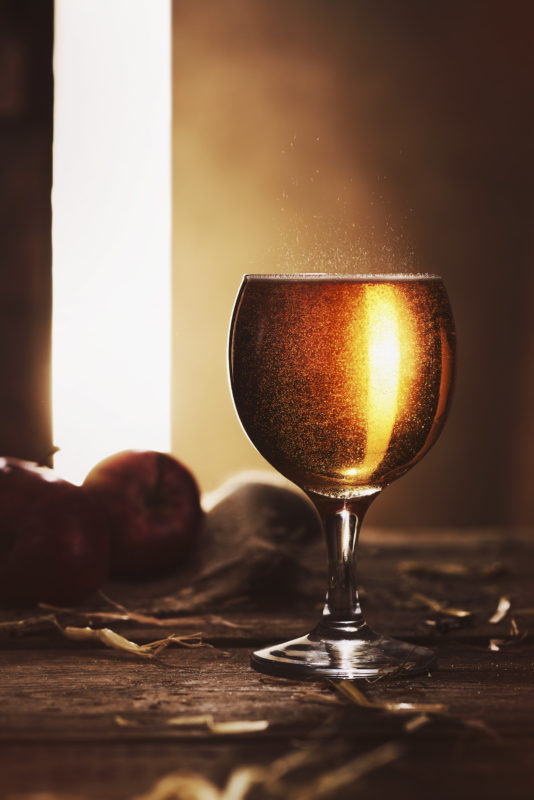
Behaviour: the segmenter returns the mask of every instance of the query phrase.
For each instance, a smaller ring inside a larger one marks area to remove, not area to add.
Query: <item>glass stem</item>
[[[321,621],[317,629],[322,636],[336,638],[360,631],[366,626],[359,600],[356,575],[356,556],[359,533],[363,517],[376,494],[355,500],[347,501],[339,508],[339,501],[313,497],[314,502],[322,518],[326,540],[328,564],[328,580],[326,600]]]

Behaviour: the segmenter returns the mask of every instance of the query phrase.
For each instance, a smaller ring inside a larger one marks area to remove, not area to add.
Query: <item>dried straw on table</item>
[[[501,596],[499,600],[496,610],[493,614],[488,621],[492,624],[496,624],[502,621],[510,609],[511,607],[511,602],[509,598],[505,596]]]
[[[241,720],[215,721],[211,714],[175,717],[166,720],[166,724],[170,726],[187,726],[206,725],[210,732],[217,734],[238,734],[260,732],[266,730],[269,726],[268,720]]]
[[[334,769],[324,769],[312,779],[306,777],[304,781],[288,783],[285,779],[295,770],[307,766],[309,771],[321,763],[321,750],[317,747],[308,750],[294,749],[265,767],[252,765],[237,767],[231,773],[224,787],[220,789],[200,774],[188,772],[171,773],[160,778],[148,792],[138,795],[130,800],[170,800],[176,798],[187,800],[244,800],[254,786],[262,786],[273,796],[286,797],[296,800],[318,800],[323,797],[332,796],[332,792],[353,784],[366,775],[400,758],[405,752],[402,742],[394,741],[384,744]]]
[[[121,715],[116,714],[113,718],[114,722],[121,727],[140,727],[140,723],[138,720],[126,718]]]
[[[171,727],[182,727],[186,728],[205,727],[212,733],[218,735],[237,735],[257,733],[267,730],[269,726],[268,720],[228,720],[216,721],[212,714],[200,714],[196,715],[187,715],[176,717],[172,717],[165,720],[165,724]],[[143,723],[140,719],[125,717],[122,715],[115,715],[112,720],[120,727],[142,727]]]
[[[528,634],[528,631],[520,631],[514,618],[510,618],[509,634],[508,638],[492,638],[489,642],[489,647],[490,651],[497,652],[504,648],[508,648],[516,645],[525,639]]]
[[[188,625],[197,624],[216,623],[233,628],[243,628],[241,624],[236,624],[217,615],[208,615],[195,617],[189,616],[177,616],[169,618],[161,618],[127,609],[120,605],[121,611],[99,610],[89,611],[40,603],[39,607],[51,613],[28,617],[0,621],[0,634],[14,634],[32,633],[42,630],[57,628],[58,617],[65,618],[92,623],[96,621],[105,622],[126,622],[154,627],[170,627],[183,628],[184,624]],[[184,638],[194,637],[198,634],[190,634]]]
[[[401,575],[409,575],[429,577],[468,578],[490,578],[503,574],[506,570],[505,566],[500,562],[494,562],[486,565],[478,566],[467,565],[462,563],[437,561],[411,561],[405,560],[398,563],[397,570]]]
[[[443,615],[467,619],[472,616],[472,612],[464,609],[455,608],[448,605],[426,595],[419,593],[415,593],[411,596],[414,601],[423,605],[435,612]]]
[[[18,619],[0,621],[0,634],[9,634],[14,633],[19,634],[54,628],[57,620],[54,614],[46,614],[37,616],[25,617]]]
[[[147,658],[152,658],[172,644],[190,648],[203,646],[204,644],[200,638],[200,633],[183,636],[172,634],[162,639],[143,644],[138,644],[129,640],[108,628],[96,629],[88,627],[80,628],[71,626],[63,627],[57,623],[59,629],[66,638],[75,641],[97,641],[110,648]]]
[[[346,699],[358,706],[396,713],[444,713],[449,709],[446,705],[439,703],[415,703],[402,701],[398,702],[369,700],[366,695],[349,680],[344,680],[337,682],[331,682],[335,689]]]
[[[64,637],[70,640],[80,642],[98,642],[112,649],[147,658],[153,658],[170,645],[176,645],[188,648],[206,646],[210,646],[202,640],[202,632],[197,632],[183,635],[175,634],[144,644],[138,644],[108,628],[100,628],[69,626],[62,625],[54,614],[40,616],[0,623],[0,627],[10,631],[20,631],[47,628],[59,630]]]

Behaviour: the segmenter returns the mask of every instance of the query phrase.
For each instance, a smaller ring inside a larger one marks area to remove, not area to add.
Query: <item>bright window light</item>
[[[170,450],[170,360],[171,68],[171,0],[56,0],[54,69],[55,85],[53,173],[53,416],[56,470],[68,479],[79,483],[94,463],[113,452],[129,448]]]

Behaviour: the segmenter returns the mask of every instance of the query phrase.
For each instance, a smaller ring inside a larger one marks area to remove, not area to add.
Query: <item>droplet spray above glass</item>
[[[326,538],[328,565],[327,599],[322,616],[314,631],[298,639],[254,652],[251,664],[260,671],[283,676],[325,675],[334,678],[360,678],[402,670],[414,673],[428,670],[435,657],[431,650],[376,634],[365,624],[358,598],[355,574],[355,553],[361,521],[369,505],[382,489],[413,466],[435,442],[445,422],[453,381],[456,333],[447,294],[440,277],[432,275],[369,275],[292,274],[288,275],[245,275],[234,308],[229,345],[231,385],[236,409],[245,431],[259,452],[279,471],[306,491],[322,517]]]

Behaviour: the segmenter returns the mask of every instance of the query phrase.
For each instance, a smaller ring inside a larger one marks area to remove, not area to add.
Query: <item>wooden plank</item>
[[[83,646],[64,640],[55,632],[2,640],[0,651],[0,797],[13,797],[29,792],[75,793],[91,800],[126,800],[148,789],[163,774],[177,770],[193,771],[222,786],[236,766],[269,764],[303,746],[310,757],[305,766],[285,776],[281,797],[296,789],[306,799],[311,790],[308,785],[346,764],[352,765],[348,781],[328,796],[341,800],[361,794],[368,799],[471,798],[531,800],[534,775],[529,761],[534,747],[534,655],[528,637],[494,653],[488,649],[489,636],[508,636],[509,620],[493,625],[487,622],[500,594],[510,594],[513,609],[532,602],[528,538],[514,537],[503,555],[501,535],[468,535],[454,548],[446,536],[427,536],[416,543],[403,537],[387,537],[363,550],[362,569],[366,570],[366,606],[377,628],[435,646],[439,663],[432,675],[360,683],[370,701],[416,704],[408,715],[350,705],[322,681],[289,681],[256,674],[247,664],[252,643],[279,640],[306,630],[319,612],[305,603],[283,613],[276,609],[258,611],[226,610],[222,614],[235,628],[210,615],[181,620],[180,631],[201,629],[222,648],[170,649],[149,661],[91,645]],[[398,561],[410,557],[477,564],[482,559],[507,559],[506,571],[487,578],[456,579],[399,573]],[[429,612],[411,602],[412,594],[423,591],[452,602],[471,603],[477,613],[471,627],[439,634],[424,625]],[[269,726],[265,731],[222,735],[200,721],[183,727],[169,724],[170,718],[211,714],[215,721],[267,719]],[[429,715],[419,730],[407,731],[406,722],[420,717],[417,704],[445,704],[447,712]],[[140,641],[162,637],[168,629],[125,624],[122,630]],[[360,775],[357,767],[374,752],[395,756]],[[259,799],[274,796],[267,785],[259,785],[250,796]],[[517,617],[520,628],[526,631],[528,616]]]
[[[288,753],[290,746],[286,743],[263,743],[259,748],[253,743],[195,743],[168,743],[155,742],[137,743],[36,745],[29,748],[24,745],[3,745],[0,760],[3,798],[25,798],[29,792],[55,792],[63,799],[67,793],[80,795],[91,800],[127,800],[148,790],[161,776],[180,771],[201,775],[220,786],[224,785],[232,771],[238,766],[267,765]],[[372,800],[382,800],[386,798],[426,800],[430,797],[440,800],[484,798],[488,800],[532,800],[532,769],[526,765],[527,751],[508,748],[483,740],[475,735],[458,732],[447,740],[433,741],[423,734],[402,740],[403,753],[389,765],[377,769],[330,796],[338,800],[363,796]],[[337,758],[329,752],[328,767],[336,766],[377,749],[374,745],[351,744],[348,749],[340,745]],[[318,763],[289,776],[285,782],[293,787],[311,782],[325,772],[325,760],[318,759]],[[253,794],[254,799],[273,798],[272,794],[258,787]]]
[[[271,726],[259,738],[303,735],[311,726],[318,725],[333,711],[346,709],[322,682],[312,681],[295,682],[263,676],[249,669],[247,650],[234,650],[228,655],[201,649],[163,653],[157,661],[146,662],[107,651],[68,652],[62,651],[3,653],[0,663],[3,678],[1,739],[5,741],[55,739],[83,740],[164,739],[215,738],[203,723],[181,728],[170,726],[167,721],[172,717],[212,714],[218,719],[267,719]],[[430,677],[400,678],[364,684],[370,699],[398,702],[445,704],[452,715],[462,719],[474,716],[511,735],[534,734],[534,687],[531,680],[533,661],[530,649],[492,653],[459,646],[441,648],[439,655],[440,667]],[[366,737],[394,721],[394,716],[371,714],[364,708]],[[133,724],[123,728],[116,720],[117,714]],[[359,735],[359,718],[353,733]]]

